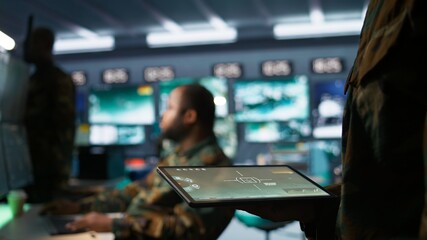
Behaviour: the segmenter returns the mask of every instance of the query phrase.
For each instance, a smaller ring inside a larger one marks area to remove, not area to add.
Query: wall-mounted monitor
[[[343,112],[345,101],[344,88],[345,80],[333,80],[331,81],[324,81],[315,83],[313,89],[313,109],[312,113],[313,117],[313,136],[316,138],[340,138],[342,131],[342,122]]]
[[[297,120],[292,120],[287,122],[260,122],[244,123],[244,137],[246,142],[269,142],[292,141],[298,141],[302,139],[310,136],[311,130],[310,125],[308,120],[301,121]]]
[[[136,125],[151,124],[155,122],[154,98],[153,93],[153,88],[148,85],[142,85],[140,86],[133,86],[119,87],[119,86],[95,89],[91,89],[89,96],[89,112],[88,116],[90,124],[107,124],[130,125]]]
[[[299,120],[302,121],[309,119],[309,89],[307,76],[297,76],[296,77],[279,80],[249,80],[235,81],[234,86],[235,113],[236,121],[241,122],[258,122]]]
[[[124,84],[129,82],[129,73],[128,69],[124,68],[113,68],[109,69],[105,69],[102,73],[101,79],[104,84]]]
[[[145,135],[144,126],[140,125],[91,125],[89,132],[89,143],[92,145],[134,145],[143,144],[145,140]]]
[[[197,83],[203,86],[211,92],[214,97],[214,100],[216,108],[216,117],[225,117],[228,113],[228,86],[226,78],[210,77],[205,77],[203,78],[194,79],[190,78],[183,78],[175,79],[168,81],[164,81],[160,82],[159,87],[159,97],[160,95],[159,104],[159,113],[162,114],[166,110],[167,106],[167,102],[169,95],[175,87],[181,86],[187,84],[192,84]]]

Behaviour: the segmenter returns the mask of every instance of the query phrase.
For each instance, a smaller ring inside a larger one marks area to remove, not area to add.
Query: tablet
[[[227,166],[222,167],[190,166],[158,167],[157,171],[188,204],[192,207],[206,207],[247,204],[260,203],[264,204],[270,201],[279,201],[301,199],[311,199],[334,198],[335,196],[307,177],[293,168],[287,165],[273,165],[271,166]]]

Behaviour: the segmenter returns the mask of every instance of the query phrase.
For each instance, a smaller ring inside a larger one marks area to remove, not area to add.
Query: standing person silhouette
[[[27,40],[27,48],[25,54],[25,61],[35,64],[35,71],[30,77],[25,114],[25,122],[30,155],[32,161],[34,182],[29,186],[26,189],[30,202],[36,203],[49,201],[62,192],[67,185],[70,176],[70,172],[75,131],[75,88],[71,78],[68,74],[55,65],[52,53],[54,41],[54,34],[50,29],[41,27],[33,30]]]
[[[343,126],[342,183],[328,188],[341,197],[337,215],[335,209],[323,210],[315,205],[300,202],[273,206],[255,207],[245,207],[246,210],[266,218],[282,221],[292,219],[300,220],[307,236],[319,239],[371,239],[427,239],[427,199],[426,195],[427,177],[427,123],[426,119],[427,99],[427,81],[425,72],[427,33],[427,2],[423,0],[371,0],[368,9],[361,34],[358,52],[355,62],[346,84],[347,100],[344,111]],[[329,223],[332,228],[332,236],[321,238],[317,235],[318,231],[327,228],[324,224],[326,219],[338,219]]]

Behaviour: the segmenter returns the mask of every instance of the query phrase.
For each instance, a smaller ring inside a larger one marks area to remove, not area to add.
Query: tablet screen
[[[271,199],[299,198],[322,197],[330,197],[331,195],[318,185],[293,169],[288,166],[232,166],[228,167],[159,167],[159,171],[172,186],[187,202],[192,203],[225,202],[230,201],[234,202],[242,200]]]

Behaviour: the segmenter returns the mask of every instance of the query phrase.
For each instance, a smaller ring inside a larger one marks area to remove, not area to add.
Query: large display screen
[[[151,124],[155,122],[155,114],[154,105],[153,88],[147,84],[143,86],[121,87],[111,87],[99,89],[93,89],[90,91],[89,102],[89,124],[109,124],[130,125]]]
[[[290,141],[297,141],[310,136],[311,131],[309,121],[307,120],[293,120],[286,122],[249,122],[244,124],[245,128],[244,133],[246,143],[247,142],[267,142]]]
[[[197,83],[203,86],[211,92],[214,97],[214,100],[216,108],[216,117],[223,117],[227,116],[228,112],[228,87],[226,78],[214,77],[205,77],[197,79],[188,78],[172,79],[174,80],[160,82],[160,91],[159,111],[161,115],[166,109],[167,105],[167,100],[172,90],[179,86],[187,84],[192,84]]]
[[[234,85],[235,112],[236,121],[243,122],[257,122],[276,121],[305,120],[309,119],[309,89],[307,76],[297,76],[293,78],[280,80],[266,80],[244,81],[237,81]]]
[[[91,125],[89,132],[89,143],[95,145],[135,145],[144,143],[145,139],[145,133],[144,126],[140,125]]]
[[[342,122],[343,112],[345,101],[344,88],[345,80],[335,80],[329,81],[318,82],[314,84],[314,108],[312,112],[313,116],[313,136],[316,138],[340,138],[342,131]]]

